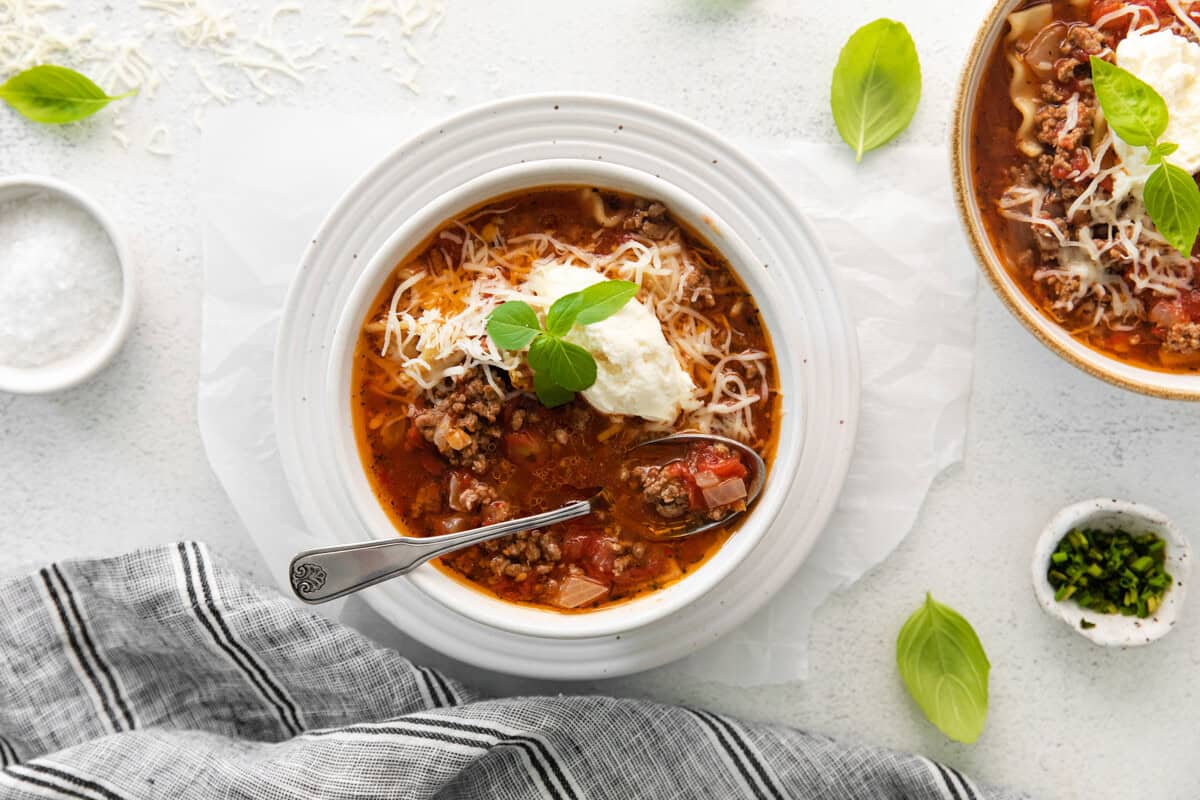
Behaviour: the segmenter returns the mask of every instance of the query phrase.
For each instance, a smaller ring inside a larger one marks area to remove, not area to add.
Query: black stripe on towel
[[[50,596],[58,615],[60,623],[66,633],[68,643],[82,669],[82,676],[93,688],[99,698],[103,712],[108,719],[111,729],[119,733],[122,729],[122,724],[113,707],[105,686],[100,681],[77,635],[60,593],[48,569],[42,568],[39,573]]]
[[[123,800],[123,798],[106,787],[87,778],[69,773],[61,769],[35,762],[31,762],[22,766],[58,779],[63,782],[85,791],[89,791],[108,800]]]
[[[958,771],[952,767],[946,766],[945,768],[957,778],[968,800],[979,800],[969,781]]]
[[[76,603],[74,593],[56,563],[50,567],[61,586],[66,597],[68,606],[76,622],[77,627],[84,644],[108,686],[114,703],[121,714],[126,730],[133,730],[136,726],[132,713],[109,666],[94,643],[87,627]]]
[[[784,794],[780,789],[774,776],[759,759],[756,748],[727,720],[719,715],[704,711],[700,711],[700,713],[725,730],[731,739],[738,747],[747,761],[761,779],[762,784],[776,800],[785,800]]]
[[[964,800],[947,771],[940,763],[934,761],[933,763],[937,769],[949,790],[951,795],[954,800]]]
[[[742,759],[729,741],[724,731],[700,712],[694,709],[686,709],[701,725],[708,728],[714,735],[721,747],[737,769],[744,782],[754,793],[759,800],[768,800],[758,783],[750,773]]]
[[[285,708],[268,689],[269,683],[264,684],[261,670],[256,670],[245,661],[250,657],[243,648],[223,639],[209,613],[219,622],[221,628],[228,636],[228,629],[216,611],[210,592],[203,591],[206,583],[198,578],[201,559],[197,547],[194,556],[196,563],[195,573],[192,567],[188,548],[194,544],[181,542],[177,545],[184,573],[189,602],[196,616],[213,641],[243,673],[247,680],[273,708],[285,732],[294,737],[300,730],[294,725]],[[202,592],[205,599],[202,605],[200,598]]]
[[[60,797],[76,798],[80,800],[97,800],[94,796],[84,794],[51,782],[29,775],[22,774],[10,768],[5,770],[6,774],[19,781],[48,790]]]
[[[482,735],[493,739],[496,746],[512,745],[523,749],[529,754],[531,760],[555,795],[575,800],[579,798],[560,763],[551,750],[543,741],[534,737],[522,735],[514,735],[479,722],[470,723],[431,715],[411,718],[410,723],[445,729]]]

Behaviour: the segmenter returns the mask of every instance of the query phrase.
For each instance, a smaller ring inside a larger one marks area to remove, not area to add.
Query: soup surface
[[[609,508],[574,521],[489,542],[444,557],[440,568],[502,598],[563,609],[591,609],[667,585],[702,563],[732,534],[741,516],[691,538],[669,541],[659,535],[679,526],[722,520],[745,507],[753,466],[728,445],[633,446],[680,431],[712,433],[746,443],[769,462],[778,421],[775,365],[756,303],[723,259],[659,203],[608,191],[574,187],[537,190],[497,199],[444,224],[390,275],[361,329],[353,372],[353,409],[360,454],[374,491],[401,533],[424,536],[455,532],[545,511],[605,490]],[[488,333],[488,316],[504,302],[524,301],[545,321],[554,299],[608,279],[637,283],[636,297],[605,320],[573,327],[565,337],[592,353],[597,365],[597,381],[565,404],[548,407],[539,398],[526,351],[501,349]]]
[[[1185,372],[1200,370],[1200,284],[1196,279],[1196,253],[1180,254],[1156,231],[1141,197],[1149,171],[1145,148],[1130,147],[1112,132],[1100,111],[1091,77],[1090,57],[1112,61],[1154,87],[1171,105],[1174,122],[1163,138],[1182,145],[1170,159],[1194,173],[1200,166],[1200,129],[1184,123],[1200,96],[1183,88],[1181,74],[1169,65],[1181,59],[1187,68],[1200,72],[1200,4],[1180,0],[1057,0],[1025,4],[1011,15],[979,88],[973,128],[973,180],[989,234],[1012,275],[1043,312],[1085,343],[1118,358],[1152,369]]]

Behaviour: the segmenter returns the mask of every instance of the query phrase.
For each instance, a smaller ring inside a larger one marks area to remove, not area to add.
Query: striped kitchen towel
[[[301,608],[213,563],[203,544],[185,543],[110,559],[60,563],[0,584],[0,797],[117,800],[121,798],[564,798],[775,798],[999,800],[1017,795],[981,788],[955,770],[920,757],[851,745],[777,726],[745,723],[707,711],[597,696],[485,699],[459,684]]]

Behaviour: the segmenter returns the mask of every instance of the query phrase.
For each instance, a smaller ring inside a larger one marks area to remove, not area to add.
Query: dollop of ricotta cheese
[[[1160,141],[1177,143],[1180,148],[1167,159],[1172,163],[1194,174],[1200,170],[1200,45],[1169,30],[1163,30],[1147,34],[1128,37],[1121,41],[1116,50],[1117,64],[1154,88],[1165,100],[1169,113],[1169,123]],[[1124,171],[1114,174],[1114,197],[1121,198],[1131,192],[1140,195],[1146,180],[1156,167],[1147,164],[1148,152],[1146,148],[1130,146],[1114,134],[1114,149],[1120,159]]]
[[[613,316],[586,326],[576,326],[563,338],[590,351],[597,363],[597,381],[581,394],[593,407],[606,414],[637,416],[648,420],[667,423],[674,421],[682,410],[693,410],[699,405],[693,398],[695,387],[690,376],[682,367],[664,334],[660,323],[653,310],[634,298]],[[537,299],[530,304],[544,313],[560,297],[606,280],[604,276],[593,270],[568,264],[552,263],[537,267],[522,285],[522,292]]]

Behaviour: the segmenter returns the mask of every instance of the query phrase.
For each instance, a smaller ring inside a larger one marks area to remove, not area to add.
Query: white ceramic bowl
[[[463,111],[407,137],[348,188],[312,236],[289,291],[276,342],[273,395],[280,458],[301,518],[281,517],[281,525],[295,540],[295,550],[370,537],[344,475],[344,425],[330,389],[330,361],[337,327],[371,255],[381,250],[390,236],[445,193],[510,166],[563,158],[616,164],[659,179],[700,200],[754,252],[755,287],[766,284],[772,290],[757,298],[784,309],[783,318],[769,320],[779,362],[796,387],[784,411],[780,450],[800,450],[782,509],[768,522],[763,506],[754,513],[769,529],[719,584],[656,622],[613,635],[576,638],[532,636],[485,624],[447,607],[418,586],[419,575],[385,582],[362,592],[362,599],[399,631],[444,654],[485,669],[552,680],[593,680],[646,670],[691,654],[747,621],[783,587],[808,556],[833,511],[853,452],[859,409],[860,372],[854,328],[836,286],[830,261],[814,230],[787,192],[754,160],[719,134],[667,110],[626,98],[578,93],[549,93],[507,98]],[[645,602],[663,602],[672,596],[657,592]],[[777,463],[771,481],[784,481]]]
[[[990,56],[1005,30],[1008,14],[1027,0],[1004,0],[995,4],[988,14],[969,49],[961,77],[952,119],[950,142],[953,182],[962,222],[980,266],[998,296],[1016,318],[1047,347],[1070,363],[1096,377],[1128,389],[1163,398],[1200,400],[1200,374],[1169,373],[1143,368],[1095,350],[1073,337],[1028,297],[1006,267],[1005,259],[994,247],[985,229],[972,177],[972,119],[976,105],[976,95]]]
[[[360,520],[373,539],[396,535],[396,530],[369,485],[359,454],[352,424],[350,389],[354,350],[363,323],[389,273],[446,220],[497,197],[519,190],[539,187],[588,185],[662,201],[676,216],[702,235],[724,255],[757,300],[774,347],[785,408],[778,449],[764,491],[737,532],[700,568],[667,588],[590,612],[566,613],[503,601],[427,565],[412,574],[413,582],[438,602],[485,625],[527,635],[554,638],[582,638],[617,634],[647,625],[691,603],[726,577],[760,540],[779,511],[802,453],[795,398],[801,396],[793,370],[788,317],[767,271],[756,260],[746,244],[708,208],[690,194],[652,175],[618,165],[575,159],[554,159],[503,167],[447,192],[406,221],[372,257],[350,295],[335,332],[327,382],[331,406],[336,409],[339,467]]]
[[[1182,609],[1191,568],[1191,550],[1188,540],[1164,514],[1150,507],[1117,499],[1098,498],[1079,502],[1063,509],[1047,524],[1036,545],[1032,565],[1033,584],[1039,603],[1048,614],[1062,621],[1077,633],[1102,646],[1125,647],[1145,645],[1162,637],[1173,628]],[[1154,615],[1145,619],[1119,615],[1101,614],[1083,608],[1071,600],[1055,601],[1055,592],[1047,577],[1051,556],[1064,536],[1076,527],[1108,531],[1123,529],[1131,533],[1154,532],[1166,542],[1165,567],[1173,579],[1173,584],[1163,597],[1162,605]],[[1082,619],[1095,626],[1086,629],[1081,626]]]
[[[0,365],[0,391],[22,394],[40,394],[56,392],[75,386],[91,378],[106,366],[120,349],[131,331],[136,302],[136,287],[129,253],[119,232],[102,208],[82,192],[59,180],[30,174],[0,178],[0,203],[39,193],[54,194],[80,207],[98,222],[111,241],[119,263],[122,282],[122,296],[118,312],[105,335],[91,347],[60,360],[36,367],[20,367]]]

